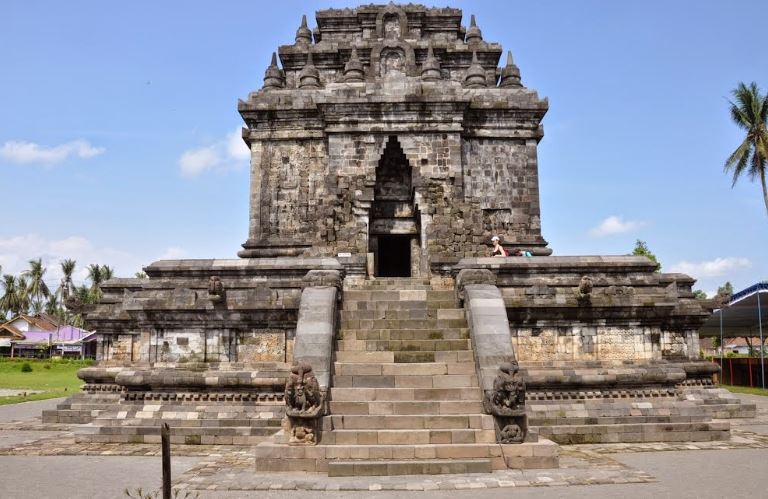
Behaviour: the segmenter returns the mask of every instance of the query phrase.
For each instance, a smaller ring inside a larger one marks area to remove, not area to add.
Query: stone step
[[[170,444],[187,445],[222,445],[253,446],[269,440],[273,434],[263,436],[249,435],[205,435],[197,434],[195,435],[170,435]],[[75,434],[75,443],[110,443],[133,444],[161,444],[160,435],[115,435],[95,434],[91,435]]]
[[[345,287],[345,291],[349,289],[362,290],[393,289],[397,290],[414,289],[431,289],[430,280],[425,278],[403,277],[378,277],[355,282],[352,286]]]
[[[474,359],[467,359],[460,362],[442,362],[410,363],[406,364],[400,363],[350,363],[338,361],[334,363],[334,371],[337,376],[372,376],[376,377],[389,376],[405,376],[410,377],[476,374]]]
[[[559,417],[553,418],[529,416],[528,424],[532,426],[585,425],[614,424],[666,423],[681,423],[706,422],[711,419],[709,415],[705,414],[691,416],[656,415],[646,416],[626,416],[604,417]]]
[[[726,421],[712,421],[708,422],[656,423],[622,424],[597,424],[575,425],[541,426],[532,427],[538,431],[540,436],[561,444],[624,443],[655,442],[716,441],[730,439],[730,424]]]
[[[85,410],[63,409],[57,409],[53,410],[46,410],[42,412],[42,423],[83,424],[89,423],[104,409],[98,410]]]
[[[455,290],[412,289],[391,290],[389,289],[351,289],[343,291],[343,304],[355,302],[398,302],[452,301],[455,303]]]
[[[344,401],[440,401],[450,400],[472,401],[481,399],[481,390],[475,387],[467,388],[355,388],[333,387],[331,391],[331,400],[339,402]]]
[[[385,429],[363,429],[361,430],[334,430],[323,434],[323,443],[327,445],[410,445],[433,444],[459,444],[482,443],[496,443],[495,430],[469,429],[397,429],[393,430]]]
[[[263,419],[252,418],[232,419],[183,419],[155,418],[144,418],[128,417],[123,419],[105,418],[95,418],[93,422],[97,425],[105,427],[160,427],[163,423],[167,423],[175,428],[213,428],[217,427],[224,428],[230,427],[273,428],[279,428],[281,423],[281,418]]]
[[[279,430],[279,420],[278,425],[268,426],[223,426],[199,427],[186,427],[177,425],[172,421],[163,421],[169,424],[171,435],[198,435],[202,433],[209,435],[250,436],[270,436]],[[105,435],[160,435],[161,424],[136,425],[126,426],[103,426],[94,421],[94,426],[98,426],[98,431],[93,433]]]
[[[537,442],[507,445],[493,444],[428,444],[406,445],[326,445],[322,444],[315,446],[288,446],[268,441],[255,446],[256,471],[328,472],[330,464],[341,461],[368,461],[385,462],[405,460],[444,459],[452,461],[468,459],[490,459],[492,470],[517,469],[557,468],[559,460],[559,447],[549,440],[541,439]]]
[[[328,463],[328,476],[333,477],[364,476],[426,475],[449,474],[482,473],[490,473],[492,469],[491,459],[432,459],[430,460],[402,460],[380,461],[361,460],[335,461]]]
[[[381,329],[399,329],[403,330],[422,329],[464,328],[468,327],[466,320],[462,319],[351,319],[341,320],[340,329],[372,330]]]
[[[408,351],[415,352],[438,351],[447,351],[470,350],[471,346],[470,340],[466,339],[447,340],[439,339],[423,340],[338,340],[337,345],[338,351],[386,351],[401,352]]]
[[[355,311],[384,310],[422,310],[430,312],[434,312],[442,310],[454,310],[458,306],[454,298],[442,300],[409,301],[379,300],[381,301],[370,300],[351,300],[342,302],[341,310],[350,312]]]
[[[377,302],[376,308],[370,307],[366,310],[341,310],[340,315],[341,319],[346,320],[364,319],[375,320],[404,320],[415,319],[419,320],[430,319],[465,319],[464,312],[462,309],[438,309],[421,306],[405,307],[380,307]]]
[[[332,384],[333,388],[343,387],[366,388],[450,388],[479,387],[476,375],[472,374],[458,374],[452,375],[443,374],[439,375],[404,375],[400,376],[390,375],[334,375]]]
[[[490,430],[494,429],[494,421],[492,415],[482,414],[429,415],[331,415],[324,418],[330,421],[330,427],[334,429],[388,429],[392,430],[403,429],[479,429]]]
[[[344,340],[406,340],[469,339],[470,336],[468,328],[445,328],[441,329],[373,329],[369,330],[353,329],[344,329],[340,330],[340,337]]]
[[[331,414],[346,415],[438,415],[482,413],[482,404],[479,400],[405,401],[340,401],[332,400],[330,404]],[[479,395],[475,398],[479,399]]]
[[[368,364],[377,363],[428,363],[435,362],[439,363],[444,362],[474,362],[473,354],[472,350],[463,350],[459,351],[408,352],[394,352],[340,351],[336,352],[336,358],[337,362],[350,363],[364,363]]]

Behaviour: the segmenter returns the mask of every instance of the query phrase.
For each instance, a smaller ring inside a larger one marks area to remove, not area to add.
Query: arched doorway
[[[414,267],[411,256],[418,251],[418,219],[413,200],[412,171],[407,159],[396,137],[390,136],[377,166],[373,203],[370,217],[369,250],[374,256],[374,275],[381,277],[411,277]]]

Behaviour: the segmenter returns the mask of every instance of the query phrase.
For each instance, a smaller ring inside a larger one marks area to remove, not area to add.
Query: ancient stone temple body
[[[524,86],[510,54],[500,69],[501,45],[485,41],[473,18],[465,29],[460,9],[386,5],[317,12],[314,32],[303,21],[293,44],[281,46],[265,71],[264,86],[238,105],[244,121],[243,138],[252,151],[250,231],[237,260],[164,260],[147,266],[148,279],[113,279],[105,284],[102,303],[86,311],[88,323],[101,334],[98,366],[81,371],[86,389],[46,416],[50,420],[80,422],[77,439],[96,441],[157,441],[159,420],[170,422],[175,442],[256,444],[257,470],[306,470],[336,475],[458,472],[557,466],[557,443],[728,439],[729,419],[754,412],[711,384],[712,364],[699,361],[697,329],[712,308],[693,297],[689,276],[658,273],[645,257],[554,257],[541,235],[537,151],[548,102]],[[528,249],[534,257],[490,258],[490,236],[499,235],[507,249]]]

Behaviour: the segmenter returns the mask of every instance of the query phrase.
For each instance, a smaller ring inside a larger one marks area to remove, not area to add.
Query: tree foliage
[[[65,323],[80,327],[84,327],[84,321],[77,311],[68,308],[68,302],[86,305],[96,303],[101,299],[101,284],[113,276],[113,269],[106,265],[91,264],[88,268],[88,282],[78,286],[74,284],[73,277],[76,267],[76,261],[68,258],[60,262],[63,277],[58,287],[53,293],[45,280],[46,268],[42,263],[42,259],[29,260],[29,268],[18,275],[5,274],[0,281],[0,322],[14,315],[45,313],[55,317]]]
[[[733,295],[734,293],[734,289],[732,284],[730,281],[726,281],[722,286],[718,287],[717,294],[720,295],[726,295],[729,297]]]
[[[653,262],[657,264],[656,272],[660,272],[661,268],[661,264],[659,263],[657,258],[655,254],[649,249],[646,242],[638,239],[633,250],[632,254],[636,256],[644,256],[648,258]]]
[[[768,213],[768,186],[766,182],[766,171],[768,163],[768,94],[762,94],[755,81],[746,86],[742,81],[732,92],[734,100],[729,101],[731,121],[745,133],[744,139],[727,159],[724,166],[726,172],[733,174],[732,186],[736,184],[739,177],[746,173],[752,181],[759,179],[762,187],[765,206]]]

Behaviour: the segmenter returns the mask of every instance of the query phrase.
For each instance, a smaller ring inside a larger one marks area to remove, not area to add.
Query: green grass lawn
[[[25,396],[0,397],[0,405],[10,404],[27,401],[38,400],[67,396],[78,391],[83,382],[75,376],[78,369],[90,365],[93,361],[65,360],[8,359],[0,359],[0,388],[17,389],[42,390],[42,392]],[[32,368],[32,372],[22,372],[22,366],[26,363]]]
[[[764,396],[768,396],[768,389],[757,388],[753,388],[742,386],[738,386],[721,384],[718,386],[734,393],[741,393],[757,395]]]

